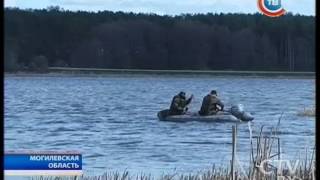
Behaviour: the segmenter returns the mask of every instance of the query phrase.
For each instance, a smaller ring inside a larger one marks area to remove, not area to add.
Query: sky
[[[258,12],[257,4],[257,0],[5,0],[4,3],[5,7],[18,7],[24,9],[26,8],[39,9],[45,8],[49,6],[59,6],[62,8],[70,10],[77,10],[96,11],[100,10],[119,11],[140,13],[154,13],[162,15],[166,14],[169,15],[178,15],[184,13],[253,13]],[[315,15],[315,0],[281,0],[285,10],[296,14],[311,15]]]

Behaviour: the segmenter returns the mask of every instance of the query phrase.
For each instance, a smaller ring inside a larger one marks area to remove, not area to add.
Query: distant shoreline
[[[266,77],[270,76],[275,77],[273,76],[280,77],[296,77],[315,78],[315,72],[296,72],[274,71],[243,71],[221,70],[156,70],[134,69],[109,69],[87,68],[76,68],[54,67],[49,67],[47,73],[25,72],[5,73],[5,75],[22,75],[20,76],[29,75],[35,76],[40,75],[40,76],[45,75],[92,75],[125,74],[137,74],[144,75],[142,74],[173,75],[209,75],[225,76],[223,75],[230,76],[262,76]]]

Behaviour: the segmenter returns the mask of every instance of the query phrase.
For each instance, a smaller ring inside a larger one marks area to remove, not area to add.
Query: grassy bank
[[[273,71],[234,71],[230,70],[220,71],[198,70],[156,70],[134,69],[106,69],[84,68],[74,68],[54,67],[50,67],[48,72],[55,73],[69,73],[73,74],[80,73],[95,73],[99,74],[118,73],[123,73],[144,74],[194,74],[215,75],[234,75],[255,76],[309,76],[313,77],[315,76],[315,72],[295,72]]]
[[[316,180],[315,175],[310,172],[306,172],[301,168],[294,174],[289,174],[284,170],[281,175],[275,176],[274,174],[269,176],[251,177],[240,175],[236,175],[233,179],[230,175],[227,169],[217,169],[213,168],[212,170],[203,171],[198,173],[192,174],[166,174],[156,177],[150,174],[131,174],[127,171],[121,172],[114,172],[104,173],[103,175],[95,176],[88,176],[66,177],[57,176],[49,177],[34,177],[30,180]]]
[[[298,157],[296,160],[292,161],[281,159],[281,154],[279,131],[280,118],[276,127],[271,128],[267,133],[262,126],[257,133],[257,136],[250,136],[251,149],[248,153],[250,154],[250,161],[246,164],[244,166],[236,160],[237,156],[236,147],[238,143],[239,139],[237,141],[237,127],[233,126],[232,137],[232,158],[229,166],[221,168],[213,168],[209,170],[200,171],[196,173],[185,174],[173,173],[164,174],[160,176],[155,176],[147,173],[136,174],[132,174],[128,171],[120,172],[108,172],[102,175],[92,176],[62,177],[57,176],[55,177],[34,177],[33,180],[75,180],[241,180],[281,180],[290,179],[301,180],[299,179],[308,180],[315,180],[315,148],[310,152],[307,151],[303,158]],[[288,166],[280,166],[275,162],[279,162],[282,160],[291,164],[285,164]],[[295,165],[297,161],[299,165]]]
[[[259,164],[263,158],[255,162],[251,162],[250,167],[243,172],[240,168],[236,168],[234,173],[231,172],[232,166],[220,168],[213,166],[212,169],[200,171],[196,173],[187,173],[183,174],[177,173],[166,173],[159,176],[155,176],[149,173],[145,172],[146,173],[133,174],[128,171],[118,172],[120,171],[115,171],[107,172],[101,175],[91,176],[81,175],[83,176],[47,176],[43,177],[43,176],[32,177],[32,180],[316,180],[315,171],[315,167],[314,169],[315,162],[313,159],[309,160],[307,159],[300,161],[297,167],[292,173],[289,168],[285,168],[280,170],[275,166],[272,166],[272,164],[265,164],[264,168],[267,169],[268,174],[265,173],[259,168],[263,165]],[[261,153],[261,157],[266,156],[268,153],[266,148],[262,155]],[[292,161],[291,166],[295,166],[295,161]],[[315,156],[313,152],[310,156]]]
[[[108,75],[120,75],[118,74],[131,76],[133,75],[137,76],[142,75],[165,75],[186,76],[217,76],[240,77],[238,76],[245,77],[265,77],[290,78],[311,79],[315,79],[315,72],[295,72],[273,71],[235,71],[227,70],[223,71],[203,70],[156,70],[134,69],[107,69],[85,68],[76,68],[54,67],[49,67],[45,73],[42,73],[30,71],[6,72],[4,76],[63,76],[67,75],[68,76],[90,76],[103,75],[101,76]]]
[[[303,111],[298,112],[298,114],[296,115],[303,116],[315,117],[316,112],[315,107],[311,107],[313,108],[304,108]]]

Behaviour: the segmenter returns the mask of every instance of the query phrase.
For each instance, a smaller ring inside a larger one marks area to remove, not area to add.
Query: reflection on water
[[[126,169],[138,173],[142,171],[159,174],[166,172],[194,172],[212,167],[213,162],[217,165],[228,165],[231,158],[231,123],[209,123],[191,122],[185,123],[159,122],[156,115],[159,110],[167,108],[170,104],[172,96],[182,90],[194,94],[195,98],[190,107],[190,111],[198,111],[203,96],[213,89],[217,90],[219,95],[228,107],[232,104],[242,103],[247,111],[252,112],[256,118],[251,124],[253,136],[258,131],[261,125],[265,125],[267,129],[277,125],[279,116],[284,112],[281,122],[281,144],[284,158],[296,158],[299,151],[304,152],[305,147],[313,147],[315,136],[315,126],[314,117],[299,117],[296,113],[305,107],[312,107],[314,103],[314,93],[315,85],[313,79],[256,78],[212,77],[190,77],[154,76],[149,75],[132,77],[120,76],[90,77],[25,77],[9,76],[5,78],[5,149],[58,150],[80,150],[84,156],[84,170],[89,174],[100,174],[106,171],[122,171]],[[239,125],[238,142],[238,155],[242,161],[248,161],[250,145],[248,124]]]

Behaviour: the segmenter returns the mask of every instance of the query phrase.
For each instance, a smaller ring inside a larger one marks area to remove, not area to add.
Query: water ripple
[[[4,101],[5,117],[5,149],[23,149],[78,150],[83,153],[85,171],[93,171],[102,173],[107,169],[121,170],[126,168],[132,172],[149,170],[160,172],[171,169],[180,168],[182,172],[189,172],[203,169],[213,163],[228,164],[231,158],[231,130],[233,123],[210,123],[190,122],[182,123],[158,121],[156,114],[161,109],[168,108],[173,95],[182,90],[186,91],[187,95],[194,94],[194,99],[190,107],[190,111],[198,111],[201,105],[202,98],[212,89],[217,89],[221,98],[228,108],[231,104],[242,103],[246,110],[252,113],[256,118],[251,124],[253,136],[259,133],[261,124],[267,130],[276,125],[282,112],[280,135],[282,139],[281,146],[288,158],[296,156],[298,150],[302,150],[307,146],[314,146],[315,138],[315,122],[313,117],[299,117],[296,112],[301,109],[315,106],[314,96],[315,84],[313,79],[298,79],[252,78],[242,77],[236,78],[214,77],[155,76],[151,75],[134,77],[119,75],[98,77],[62,77],[21,77],[10,76],[5,78],[5,97]],[[237,152],[243,161],[249,160],[250,134],[247,123],[239,124],[238,145]]]

